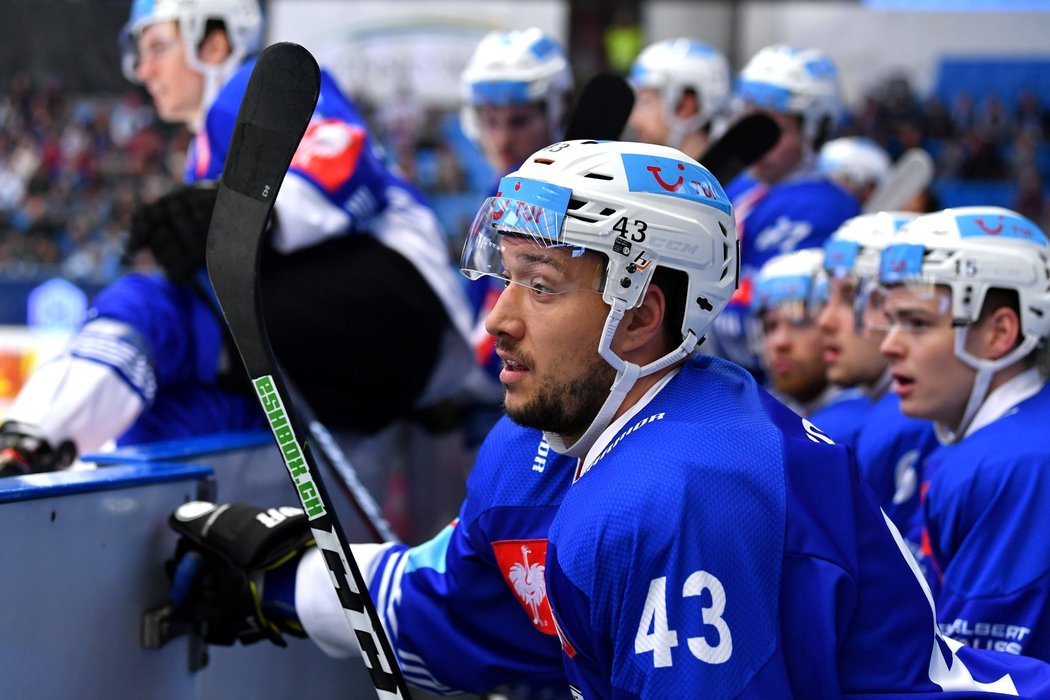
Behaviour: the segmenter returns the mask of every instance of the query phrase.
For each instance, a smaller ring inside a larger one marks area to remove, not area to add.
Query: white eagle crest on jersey
[[[528,556],[532,551],[528,546],[524,545],[520,547],[523,557],[523,561],[514,563],[509,572],[509,577],[515,593],[528,607],[532,611],[534,625],[545,625],[545,621],[540,618],[539,610],[546,596],[546,592],[544,576],[545,566],[538,563],[529,563]]]

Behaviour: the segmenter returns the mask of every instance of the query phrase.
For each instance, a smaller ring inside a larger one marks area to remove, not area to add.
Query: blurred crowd
[[[143,93],[133,87],[118,95],[71,95],[57,79],[45,82],[15,75],[0,100],[0,280],[61,276],[79,283],[104,284],[122,271],[122,253],[134,208],[169,191],[181,177],[188,131],[161,123]],[[840,124],[841,135],[865,135],[896,157],[911,147],[922,147],[934,157],[938,173],[932,192],[941,207],[976,203],[953,200],[958,185],[994,189],[999,202],[1044,225],[1048,224],[1047,179],[1050,175],[1050,109],[1034,92],[1023,93],[1016,104],[1007,104],[993,95],[977,99],[962,91],[949,104],[935,96],[919,96],[904,77],[890,76],[872,89]],[[449,233],[451,249],[492,182],[493,173],[471,141],[460,132],[457,111],[430,111],[406,93],[385,105],[366,106],[366,113],[392,158],[431,199]]]
[[[0,275],[8,279],[57,275],[79,282],[103,283],[114,278],[121,270],[121,258],[133,211],[142,201],[150,201],[171,188],[181,171],[187,132],[161,125],[142,93],[131,89],[121,95],[70,95],[57,80],[40,83],[23,74],[14,77],[0,100]]]

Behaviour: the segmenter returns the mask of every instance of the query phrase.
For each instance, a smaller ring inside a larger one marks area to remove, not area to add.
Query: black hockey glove
[[[170,525],[180,535],[174,559],[167,561],[168,574],[172,581],[171,596],[176,618],[195,624],[204,642],[227,646],[236,643],[250,644],[265,638],[280,646],[285,646],[284,633],[299,637],[306,636],[293,611],[281,615],[280,608],[263,603],[263,583],[267,573],[285,566],[296,566],[300,554],[314,544],[306,517],[300,509],[285,507],[265,510],[246,504],[215,504],[203,502],[190,502],[178,508],[169,518]]]
[[[36,427],[28,424],[11,421],[7,421],[0,425],[0,476],[9,476],[40,472],[47,472],[67,468],[72,464],[76,456],[76,449],[72,441],[66,439],[54,447],[41,435]]]
[[[127,252],[128,256],[142,249],[148,249],[172,281],[182,284],[189,283],[205,264],[207,235],[217,195],[217,184],[208,182],[182,186],[163,196],[154,202],[140,207],[133,214]]]

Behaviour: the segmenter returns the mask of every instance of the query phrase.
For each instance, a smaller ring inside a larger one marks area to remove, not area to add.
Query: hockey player
[[[636,101],[628,122],[639,141],[672,146],[698,159],[707,149],[714,121],[724,112],[731,89],[731,79],[727,61],[717,49],[701,41],[685,38],[658,41],[645,48],[633,63],[629,77],[636,94]]]
[[[758,318],[762,330],[759,340],[763,368],[773,394],[801,416],[808,417],[843,398],[839,387],[828,382],[820,330],[815,321],[826,297],[827,284],[823,271],[823,251],[818,248],[808,248],[774,257],[765,264],[755,277],[755,289],[752,310]]]
[[[891,380],[888,360],[878,351],[884,335],[865,324],[863,314],[867,290],[877,283],[880,253],[900,227],[914,218],[914,214],[899,212],[882,212],[854,217],[843,224],[824,245],[824,267],[828,277],[828,299],[817,319],[822,335],[828,380],[844,388],[854,388],[860,395],[857,399],[838,403],[834,409],[815,416],[812,420],[837,442],[854,447],[860,472],[876,494],[877,501],[908,541],[918,541],[916,536],[921,530],[919,506],[919,482],[923,458],[938,444],[930,422],[905,416],[900,412],[898,397],[888,390]]]
[[[357,111],[325,73],[316,113],[277,199],[271,246],[263,260],[263,300],[274,351],[322,420],[337,428],[369,433],[455,392],[471,368],[468,303],[444,253],[447,244],[433,213],[411,186],[385,167]],[[9,411],[0,444],[6,468],[18,473],[66,466],[74,454],[94,450],[115,438],[120,445],[263,425],[262,414],[224,332],[203,267],[205,239],[215,188],[185,187],[143,210],[136,218],[132,243],[150,248],[167,275],[127,274],[99,294],[68,351],[33,374]],[[125,33],[125,68],[148,90],[162,119],[187,125],[195,133],[184,177],[187,183],[214,181],[220,176],[239,106],[263,32],[259,6],[252,0],[136,0]],[[411,342],[393,342],[391,323],[398,318],[413,318]]]
[[[925,459],[923,476],[924,510],[923,552],[928,558],[942,632],[974,647],[998,649],[1050,660],[1050,552],[1044,535],[1050,528],[1046,503],[1050,493],[1045,430],[1050,411],[1050,392],[1038,365],[1050,331],[1050,243],[1037,225],[1012,211],[994,207],[964,207],[920,216],[904,227],[882,254],[880,276],[886,292],[876,306],[882,310],[889,331],[880,349],[888,358],[901,409],[908,415],[934,421],[942,446]]]
[[[434,690],[475,689],[512,675],[550,676],[550,650],[559,644],[575,698],[746,697],[974,697],[983,691],[1046,696],[1050,679],[1046,664],[992,652],[978,652],[939,636],[929,595],[897,536],[857,480],[848,452],[760,389],[746,371],[717,357],[694,355],[707,327],[735,289],[735,229],[731,206],[715,179],[695,161],[670,148],[633,143],[576,141],[552,145],[503,180],[499,195],[484,202],[464,247],[463,269],[472,275],[496,275],[508,285],[487,320],[502,359],[507,413],[482,448],[460,521],[425,546],[380,545],[354,548],[408,681]],[[227,585],[210,589],[231,599],[203,598],[230,638],[276,638],[298,625],[329,650],[351,652],[355,644],[319,553],[302,542],[305,517],[255,518],[256,509],[193,504],[177,511],[172,522],[183,537],[181,551],[201,550]],[[298,555],[297,564],[244,571],[230,561],[286,561]]]
[[[817,162],[818,171],[830,178],[855,196],[862,207],[889,174],[891,163],[889,155],[872,140],[862,137],[851,136],[838,138],[827,142],[820,150]]]
[[[572,73],[563,50],[555,39],[535,27],[523,30],[493,31],[486,35],[476,47],[461,76],[461,127],[466,135],[478,144],[490,166],[500,176],[514,169],[528,156],[548,144],[560,139],[574,84]]]
[[[737,111],[763,110],[775,119],[782,130],[777,144],[745,173],[725,188],[735,206],[741,245],[741,287],[726,311],[717,318],[713,329],[714,351],[761,376],[759,359],[753,350],[757,330],[747,309],[751,302],[753,276],[772,256],[807,247],[819,247],[844,220],[861,213],[857,199],[816,170],[816,155],[831,134],[840,110],[838,69],[822,51],[772,45],[757,52],[740,71],[734,93]]]
[[[574,87],[573,75],[564,51],[555,39],[536,27],[522,30],[492,31],[479,42],[461,76],[461,128],[480,148],[488,164],[499,178],[516,168],[531,154],[561,138],[566,114]],[[502,390],[498,381],[501,362],[495,353],[494,342],[485,330],[484,320],[502,289],[492,279],[487,278],[468,283],[467,290],[474,313],[472,340],[477,360],[486,371],[489,381],[477,387],[478,402],[466,417],[469,442],[479,443],[501,413]]]

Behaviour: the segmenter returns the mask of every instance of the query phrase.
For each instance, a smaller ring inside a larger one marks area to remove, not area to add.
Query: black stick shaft
[[[209,275],[224,316],[266,415],[320,550],[326,562],[338,597],[355,634],[380,700],[411,697],[399,666],[329,499],[300,422],[294,412],[266,332],[259,282],[262,240],[281,183],[312,116],[319,92],[319,70],[312,56],[303,47],[283,42],[269,47],[259,57],[242,100],[209,231],[207,253]]]

